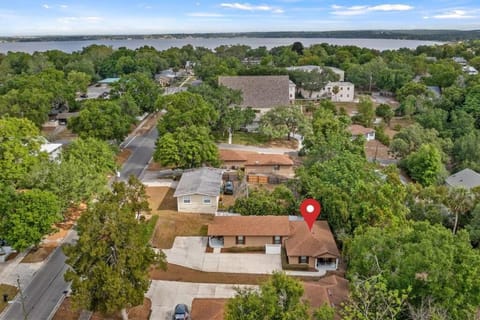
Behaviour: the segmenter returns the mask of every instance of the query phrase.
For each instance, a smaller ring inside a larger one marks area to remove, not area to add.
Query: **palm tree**
[[[455,235],[458,227],[458,223],[459,215],[464,214],[473,209],[474,201],[474,194],[467,189],[463,188],[451,188],[448,192],[446,197],[444,203],[450,210],[455,216],[455,219],[453,228],[453,232]]]

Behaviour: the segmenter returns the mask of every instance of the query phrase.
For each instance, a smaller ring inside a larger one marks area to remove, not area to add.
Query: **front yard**
[[[292,137],[289,141],[287,137],[279,139],[270,139],[266,136],[259,133],[253,132],[234,132],[232,139],[232,144],[246,145],[269,148],[267,147],[281,148],[298,149],[298,141]],[[213,132],[214,139],[218,143],[228,143],[228,134],[223,135],[221,132]]]
[[[149,196],[149,203],[152,210],[152,214],[159,216],[152,238],[152,245],[157,248],[163,249],[167,249],[172,247],[174,240],[176,236],[206,236],[207,232],[207,224],[213,220],[213,215],[208,214],[188,213],[180,213],[176,211],[176,200],[173,196],[174,190],[167,187],[147,187],[147,193]]]

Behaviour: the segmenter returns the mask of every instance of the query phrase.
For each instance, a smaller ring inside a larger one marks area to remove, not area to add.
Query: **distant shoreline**
[[[28,42],[51,41],[83,41],[106,40],[141,40],[198,38],[305,38],[338,38],[351,39],[355,38],[372,39],[421,40],[430,41],[440,41],[444,42],[465,40],[480,39],[480,30],[422,30],[363,30],[341,31],[300,31],[254,32],[222,33],[189,33],[167,34],[144,34],[122,35],[56,35],[34,36],[0,36],[0,42]]]

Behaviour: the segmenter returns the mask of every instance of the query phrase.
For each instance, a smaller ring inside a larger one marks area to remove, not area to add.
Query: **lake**
[[[143,39],[121,40],[96,40],[74,41],[49,41],[27,42],[6,42],[0,43],[0,53],[6,53],[9,51],[16,51],[30,53],[37,51],[44,51],[57,49],[68,53],[79,51],[83,48],[93,44],[112,46],[113,48],[126,47],[130,49],[135,49],[144,46],[151,46],[161,51],[173,47],[181,47],[185,45],[190,44],[195,47],[202,47],[213,49],[221,45],[247,45],[253,48],[261,46],[265,46],[269,49],[279,46],[290,45],[299,40],[306,47],[315,44],[326,43],[334,45],[351,45],[373,49],[382,50],[395,50],[401,48],[407,48],[414,49],[420,45],[430,45],[441,44],[441,42],[432,41],[410,40],[384,39],[357,39],[323,38],[261,38],[239,37],[237,38],[193,38],[171,39]]]

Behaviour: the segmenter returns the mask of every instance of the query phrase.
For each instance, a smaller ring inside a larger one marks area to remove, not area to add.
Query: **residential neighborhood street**
[[[2,314],[1,319],[9,320],[32,319],[30,320],[43,319],[49,319],[53,316],[53,312],[56,306],[65,294],[64,292],[68,289],[69,285],[64,279],[64,274],[68,268],[65,262],[66,258],[62,251],[60,245],[51,255],[49,259],[34,277],[30,283],[26,287],[22,287],[23,297],[23,301],[19,294],[12,302],[8,309]],[[65,240],[65,244],[75,240],[76,235],[76,231],[71,231]],[[20,281],[23,279],[19,273]]]

